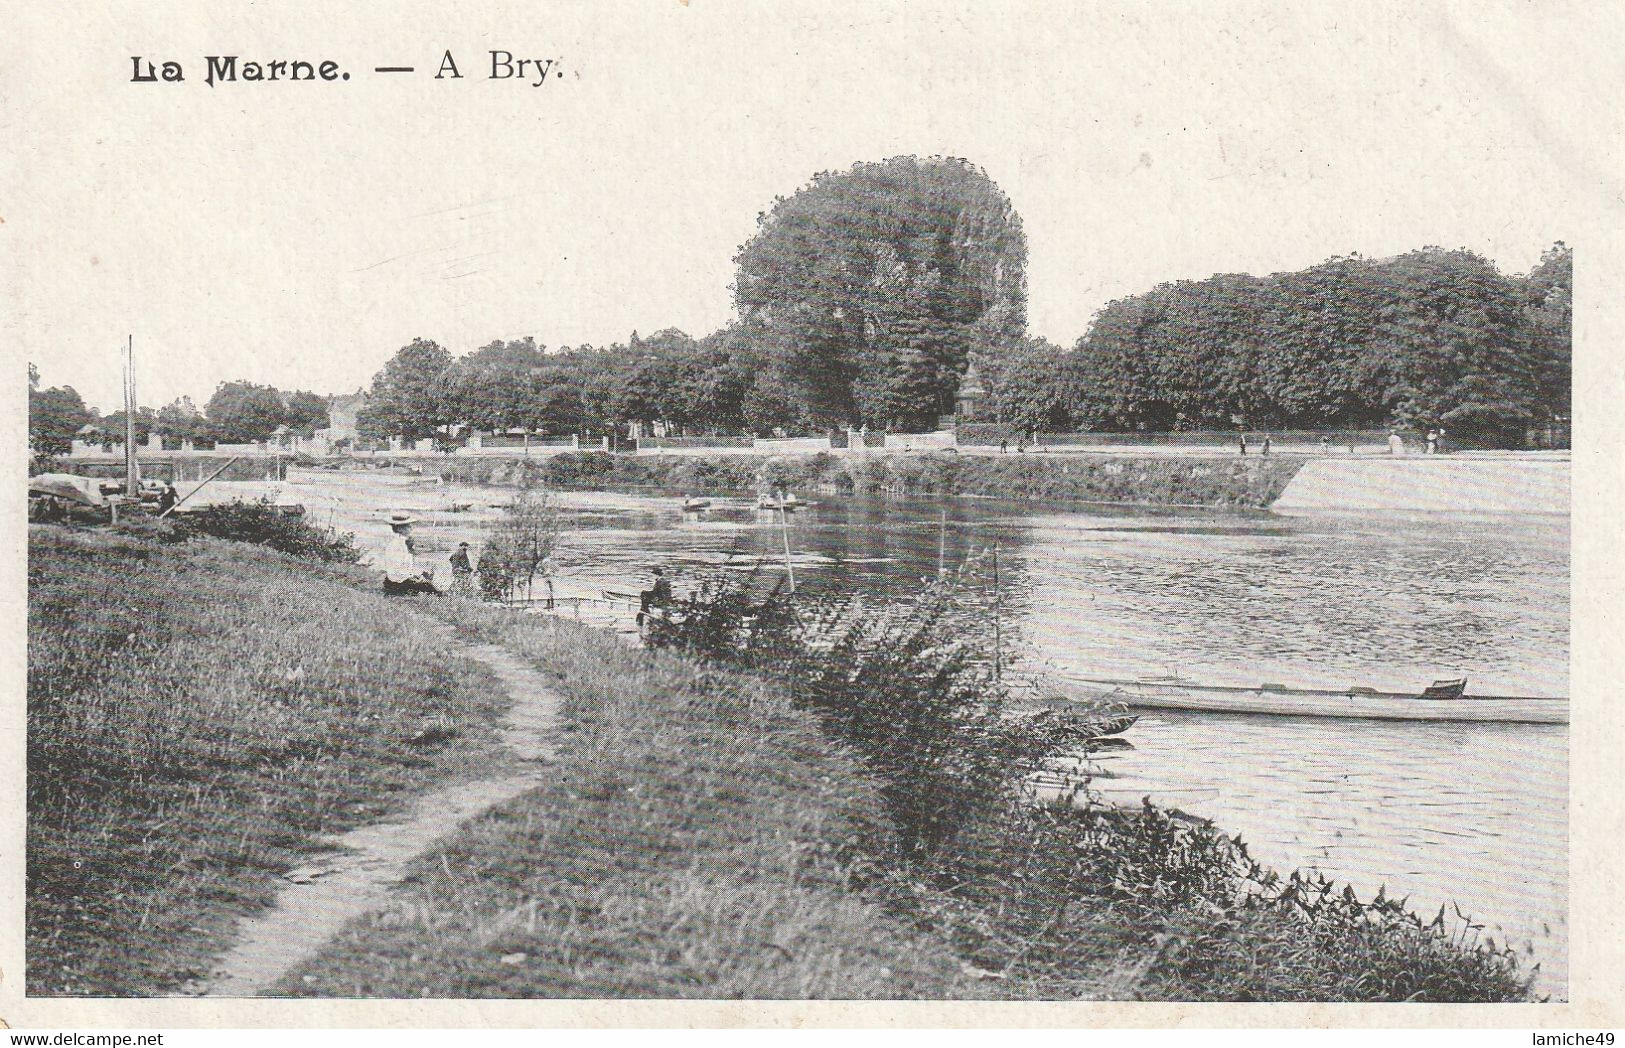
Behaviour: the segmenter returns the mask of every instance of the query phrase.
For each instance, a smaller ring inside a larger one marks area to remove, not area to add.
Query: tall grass
[[[1425,922],[1392,899],[1364,900],[1321,881],[1281,878],[1253,862],[1240,838],[1227,838],[1212,825],[1153,807],[1124,811],[1073,797],[1040,805],[1023,787],[1027,775],[1067,753],[1088,750],[1090,712],[1069,718],[1008,718],[1003,688],[989,675],[985,629],[968,573],[928,583],[917,597],[877,608],[839,600],[790,601],[778,590],[758,603],[734,588],[699,596],[655,639],[662,644],[774,679],[866,760],[903,847],[873,856],[873,890],[887,896],[894,912],[948,937],[975,968],[1011,996],[1143,997],[1176,1000],[1502,1001],[1526,998],[1529,986],[1510,950],[1477,941],[1466,923]]]
[[[27,883],[27,987],[32,994],[144,994],[173,989],[204,971],[208,955],[228,939],[235,918],[268,902],[271,884],[324,836],[380,817],[433,779],[482,770],[496,750],[491,723],[505,703],[499,684],[413,613],[376,595],[365,572],[298,562],[259,547],[201,539],[177,547],[111,534],[33,526],[29,535]],[[432,746],[420,742],[426,723],[438,727]]]
[[[379,912],[353,924],[326,952],[288,977],[281,990],[313,996],[827,998],[952,997],[971,992],[952,954],[853,890],[853,856],[876,850],[870,837],[889,834],[874,782],[848,749],[832,742],[778,690],[763,682],[666,654],[635,651],[611,635],[464,602],[443,602],[435,609],[471,635],[520,653],[553,680],[564,697],[558,759],[546,785],[476,820],[438,852],[415,865],[407,882]]]

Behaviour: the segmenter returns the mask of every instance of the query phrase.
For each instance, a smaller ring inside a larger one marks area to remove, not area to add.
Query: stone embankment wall
[[[688,493],[753,493],[777,481],[797,491],[835,494],[966,495],[1020,499],[1092,500],[1135,504],[1267,507],[1279,494],[1305,459],[1300,457],[1178,456],[1103,454],[972,456],[937,452],[851,456],[827,453],[764,457],[746,454],[674,455],[559,455],[543,460],[441,461],[432,470],[448,481],[513,485],[529,483],[562,488],[620,490],[657,490]]]
[[[1570,506],[1570,462],[1566,454],[1510,453],[1502,455],[1425,456],[1312,459],[1305,463],[1271,507],[1280,511],[1398,511],[1568,514]]]

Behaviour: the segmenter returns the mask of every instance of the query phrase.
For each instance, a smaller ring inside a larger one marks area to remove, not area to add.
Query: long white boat
[[[1421,721],[1565,724],[1569,721],[1569,700],[1565,697],[1523,696],[1481,696],[1465,694],[1465,680],[1441,681],[1419,692],[1385,692],[1356,686],[1340,690],[1292,688],[1269,683],[1255,687],[1199,684],[1182,678],[1104,679],[1066,677],[1066,684],[1076,688],[1077,697],[1096,701],[1106,696],[1137,709],[1167,709],[1222,713]]]

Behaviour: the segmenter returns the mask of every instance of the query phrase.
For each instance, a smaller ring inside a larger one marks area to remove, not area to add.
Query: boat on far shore
[[[1466,679],[1444,680],[1416,692],[1392,692],[1357,686],[1340,689],[1295,688],[1277,684],[1263,684],[1257,687],[1200,684],[1180,677],[1148,677],[1133,680],[1068,676],[1063,679],[1063,685],[1073,699],[1096,702],[1106,697],[1135,709],[1165,709],[1215,713],[1419,721],[1561,724],[1569,723],[1569,702],[1566,697],[1481,695],[1466,694]]]

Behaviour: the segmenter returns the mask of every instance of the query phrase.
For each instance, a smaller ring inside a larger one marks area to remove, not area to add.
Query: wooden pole
[[[941,519],[939,529],[939,554],[938,573],[940,579],[945,573],[945,545],[946,511],[944,507],[941,511]]]
[[[217,477],[242,456],[234,456],[199,483],[198,487],[176,501],[176,503],[159,515],[159,520],[171,513],[194,495],[206,485]]]
[[[139,476],[135,438],[136,395],[133,356],[133,333],[128,337],[124,370],[125,434],[126,497],[140,499]]]
[[[781,505],[780,509],[781,517],[781,531],[783,539],[785,557],[789,586],[789,592],[793,595],[796,590],[796,586],[791,553],[787,522],[788,509]]]
[[[995,651],[995,680],[1002,679],[1002,642],[1000,618],[1000,580],[998,562],[998,547],[995,543],[992,553],[992,561],[994,581],[993,621],[994,629]]]

